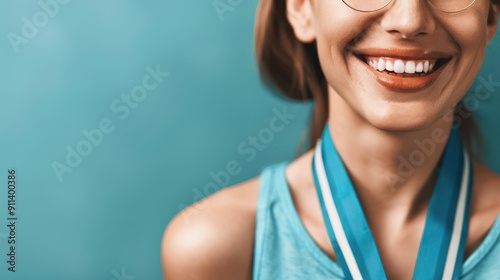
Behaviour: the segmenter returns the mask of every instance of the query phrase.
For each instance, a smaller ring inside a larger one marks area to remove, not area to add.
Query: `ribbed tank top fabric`
[[[307,231],[301,220],[295,208],[285,175],[285,169],[289,162],[282,162],[264,168],[261,174],[257,207],[252,280],[313,280],[326,279],[331,280],[344,279],[344,274],[340,266],[326,255],[317,245]],[[467,259],[463,264],[461,279],[466,280],[500,280],[500,215],[498,215],[492,227],[480,245]]]

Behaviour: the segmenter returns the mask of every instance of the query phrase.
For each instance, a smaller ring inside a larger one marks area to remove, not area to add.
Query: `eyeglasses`
[[[472,5],[476,0],[427,0],[430,5],[439,10],[446,13],[455,13],[460,12],[466,9]],[[376,11],[382,9],[390,4],[394,0],[342,0],[346,5],[353,9],[357,11],[364,12],[371,12]]]

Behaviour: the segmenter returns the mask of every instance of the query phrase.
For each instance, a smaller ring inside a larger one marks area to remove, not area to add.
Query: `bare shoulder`
[[[255,217],[258,194],[259,178],[256,178],[219,191],[211,196],[188,207],[176,216],[169,224],[163,235],[161,253],[164,278],[170,280],[223,279],[250,279],[252,268],[253,244],[255,225]]]

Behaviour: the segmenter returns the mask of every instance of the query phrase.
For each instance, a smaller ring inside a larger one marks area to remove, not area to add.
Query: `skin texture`
[[[324,0],[287,0],[288,19],[297,38],[304,42],[316,41],[321,64],[329,85],[329,123],[332,137],[354,184],[381,255],[382,261],[389,279],[411,279],[430,197],[437,178],[435,170],[447,141],[435,142],[435,150],[410,174],[402,174],[398,169],[401,157],[408,159],[413,151],[419,149],[414,140],[431,139],[437,131],[448,132],[452,123],[446,117],[471,85],[482,64],[486,47],[497,30],[498,6],[491,9],[489,0],[479,0],[467,10],[454,14],[446,14],[431,8],[426,1],[411,0],[405,1],[396,0],[383,10],[369,13],[355,12],[340,1]],[[251,279],[256,206],[259,178],[248,181],[221,191],[179,214],[166,229],[162,243],[162,262],[165,278],[170,280],[199,279]],[[396,48],[408,48],[439,51],[449,54],[452,58],[436,82],[424,89],[411,92],[396,92],[380,85],[363,69],[351,52],[369,47]],[[287,166],[286,175],[296,208],[306,228],[319,247],[332,259],[336,260],[322,218],[311,172],[312,151],[310,151]],[[500,176],[474,160],[475,172],[468,240],[466,246],[466,258],[478,247],[491,227],[500,210]]]

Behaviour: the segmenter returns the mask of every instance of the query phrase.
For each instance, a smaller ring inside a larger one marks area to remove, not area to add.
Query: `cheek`
[[[368,14],[364,15],[357,13],[345,5],[341,0],[336,1],[325,1],[331,3],[317,8],[315,25],[316,24],[317,37],[316,40],[321,66],[330,85],[336,87],[345,82],[346,76],[349,72],[346,59],[345,52],[354,41],[361,39],[365,29],[374,18]]]
[[[465,44],[485,44],[485,40],[487,35],[487,19],[489,11],[489,0],[476,0],[476,4],[464,11],[456,14],[441,14],[437,19],[440,25],[463,46]]]
[[[457,103],[459,100],[472,84],[480,70],[483,63],[487,44],[487,26],[486,24],[488,11],[483,7],[471,9],[465,13],[452,16],[450,18],[442,20],[440,23],[449,35],[454,41],[460,51],[459,57],[457,61],[457,66],[455,80],[458,81],[456,92],[460,95],[454,98]]]
[[[317,40],[318,48],[321,47],[321,51],[325,51],[325,49],[330,49],[337,53],[342,53],[343,49],[347,45],[355,38],[360,35],[373,17],[370,13],[362,14],[356,12],[347,6],[340,0],[329,0],[327,1],[318,1],[314,9],[315,19],[315,27],[317,34]]]

